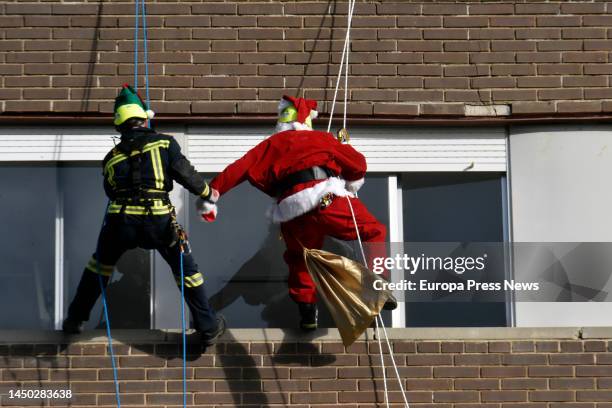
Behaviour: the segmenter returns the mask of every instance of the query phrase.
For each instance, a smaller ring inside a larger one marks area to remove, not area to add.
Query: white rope
[[[346,196],[348,202],[349,208],[351,213],[355,228],[356,234],[360,249],[363,261],[367,269],[368,265],[363,246],[355,216],[351,201],[350,200],[350,196]]]
[[[347,125],[348,91],[349,62],[350,48],[350,32],[356,0],[348,0],[348,18],[346,35],[336,82],[327,131],[330,131],[338,93],[339,86],[344,66],[344,99],[343,128],[346,129]],[[382,349],[382,344],[379,327],[379,319],[382,327],[389,353],[405,404],[406,408],[409,408],[409,406],[404,388],[402,384],[398,369],[394,358],[394,354],[390,343],[382,317],[379,315],[375,317],[376,331],[376,335],[378,342],[383,377],[384,391],[384,401],[387,408],[389,408],[389,401],[386,371]],[[351,196],[346,196],[354,225],[357,239],[364,264],[367,268],[368,264],[351,200]]]
[[[350,45],[350,32],[355,3],[355,0],[349,0],[348,7],[348,17],[347,28],[344,45],[342,53],[341,60],[336,81],[335,89],[330,114],[327,132],[330,132],[336,102],[338,93],[339,86],[342,74],[342,70],[345,65],[345,58],[347,58],[348,52],[347,52]],[[347,108],[346,103],[346,99],[347,87],[345,83],[345,99],[344,114],[346,118],[346,110]],[[346,66],[347,77],[348,75],[348,62]],[[346,128],[346,123],[344,125]]]
[[[382,350],[382,346],[381,337],[379,332],[379,328],[378,319],[375,319],[376,325],[376,336],[378,340],[380,357],[381,359],[381,364],[383,377],[384,391],[384,401],[382,401],[386,403],[387,408],[389,408],[388,388],[387,387],[386,370],[384,362],[384,358]]]
[[[379,331],[379,318],[380,320],[380,326],[382,326],[386,342],[395,372],[397,380],[399,384],[406,407],[409,408],[406,393],[402,384],[401,378],[394,358],[394,354],[390,343],[382,317],[379,315],[375,318],[376,328],[376,336],[378,340],[381,357],[381,363],[383,370],[383,377],[385,393],[385,398],[388,407],[388,394],[385,367],[382,355],[382,350],[381,337]],[[367,269],[368,265],[358,227],[351,201],[349,196],[346,196],[355,228],[357,238],[364,264]]]
[[[349,71],[350,41],[350,37],[349,33],[352,21],[352,17],[355,4],[355,0],[349,0],[349,14],[347,28],[347,39],[345,42],[346,53],[345,74],[344,98],[343,121],[343,128],[346,129],[347,125],[348,94],[348,83]]]
[[[393,353],[387,332],[383,321],[382,316],[378,315],[377,317],[380,321],[383,331],[388,349],[389,349],[389,353],[395,372],[402,394],[405,404],[406,408],[409,408],[409,404],[407,398],[401,379],[394,357],[394,353]]]

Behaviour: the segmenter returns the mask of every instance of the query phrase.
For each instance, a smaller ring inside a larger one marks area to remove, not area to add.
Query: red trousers
[[[301,216],[281,224],[281,231],[286,244],[284,258],[289,268],[289,293],[292,299],[297,302],[315,303],[317,299],[315,286],[306,268],[303,256],[303,247],[311,249],[321,249],[326,235],[345,241],[356,240],[357,236],[349,205],[346,197],[335,197],[331,205],[324,209],[315,209]],[[385,242],[386,236],[386,227],[382,224],[370,213],[362,202],[356,198],[350,198],[357,222],[360,236],[363,242]]]

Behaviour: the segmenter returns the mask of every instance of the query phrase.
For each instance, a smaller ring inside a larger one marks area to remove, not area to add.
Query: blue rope
[[[183,255],[183,249],[181,246],[180,251],[180,268],[181,290],[181,313],[182,335],[182,343],[183,365],[182,367],[183,371],[183,407],[186,408],[186,397],[187,393],[186,388],[186,328],[185,313],[184,278]]]
[[[96,249],[96,260],[99,285],[100,285],[104,312],[106,330],[109,344],[109,351],[111,359],[117,407],[121,408],[117,369],[115,361],[110,324],[105,286],[100,273],[100,263],[98,255],[99,249],[99,238]],[[134,47],[134,89],[138,90],[139,40],[139,16],[140,8],[139,0],[135,0],[135,14]],[[148,62],[147,30],[146,21],[146,11],[145,0],[142,0],[142,20],[145,74],[146,99],[147,107],[149,104]],[[185,377],[186,369],[185,365],[186,355],[185,342],[184,340],[183,351],[183,362],[184,366],[183,370],[184,390],[184,407],[186,404],[186,390]],[[103,228],[106,223],[106,216],[110,202],[108,201],[102,226]],[[181,255],[181,275],[183,274],[182,259],[182,252]],[[184,320],[183,316],[183,338],[185,337]],[[112,279],[112,272],[109,281]],[[184,315],[184,304],[183,306],[183,313]]]
[[[134,89],[137,90],[138,88],[138,64],[139,66],[138,57],[138,42],[139,20],[139,0],[135,0],[135,19],[134,42]]]
[[[111,333],[109,316],[105,290],[101,275],[99,273],[99,262],[97,259],[98,269],[98,278],[99,282],[102,292],[102,297],[106,328],[109,346],[109,351],[111,359],[112,365],[114,383],[116,399],[118,408],[121,408],[120,394],[119,392],[118,375],[116,366]],[[111,276],[112,279],[112,273]]]
[[[146,100],[147,107],[150,109],[149,82],[148,75],[149,77],[148,62],[147,26],[146,19],[147,15],[146,14],[146,0],[142,0],[142,20],[143,40],[144,58],[145,78]]]
[[[111,359],[117,407],[121,408],[121,405],[119,389],[117,368],[116,366],[111,333],[110,322],[108,311],[108,307],[105,286],[102,280],[100,263],[99,258],[99,252],[100,240],[98,236],[98,240],[96,246],[96,265],[98,280],[101,290],[105,322],[106,330],[109,346],[109,351]],[[108,208],[110,204],[108,200],[105,211],[101,229],[105,226],[107,219]],[[112,279],[112,272],[109,278],[109,284]]]

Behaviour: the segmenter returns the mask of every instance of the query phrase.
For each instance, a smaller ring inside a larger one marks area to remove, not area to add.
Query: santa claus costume
[[[284,96],[279,105],[279,120],[277,124],[277,132],[251,149],[242,157],[230,165],[211,181],[210,186],[217,191],[211,199],[200,203],[200,209],[203,220],[212,221],[216,215],[216,198],[246,180],[263,192],[276,198],[276,203],[270,210],[268,214],[272,221],[281,224],[282,235],[286,244],[285,260],[289,268],[289,293],[292,299],[298,303],[302,317],[301,327],[306,330],[317,328],[316,289],[304,263],[303,248],[320,249],[326,235],[343,240],[357,240],[357,234],[348,200],[352,205],[361,239],[365,242],[385,242],[387,228],[373,216],[355,194],[363,184],[366,171],[366,159],[350,145],[341,143],[331,133],[312,130],[312,120],[317,114],[315,101]]]

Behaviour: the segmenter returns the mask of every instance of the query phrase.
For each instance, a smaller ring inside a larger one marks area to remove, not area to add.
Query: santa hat
[[[123,87],[119,94],[115,99],[114,112],[114,122],[115,126],[119,126],[130,118],[150,119],[154,117],[154,112],[148,108],[148,107],[137,92],[130,85],[126,83]]]
[[[278,122],[282,124],[293,124],[294,130],[312,130],[312,120],[318,116],[318,112],[316,111],[317,105],[317,101],[301,98],[295,98],[284,94],[278,106],[279,116]]]

